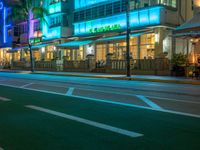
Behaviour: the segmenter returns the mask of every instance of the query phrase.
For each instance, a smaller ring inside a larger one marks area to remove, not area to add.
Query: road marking
[[[81,123],[98,128],[106,130],[120,134],[125,135],[130,137],[135,138],[143,136],[143,134],[138,133],[131,131],[115,127],[101,123],[93,121],[78,117],[66,114],[59,112],[44,108],[32,105],[29,105],[25,106],[25,107],[35,110],[47,113],[53,115],[61,117],[67,119]]]
[[[29,83],[27,84],[26,84],[20,87],[20,88],[24,88],[33,84],[35,83]]]
[[[72,96],[74,91],[74,88],[69,88],[66,94],[68,96]]]
[[[112,104],[117,105],[130,107],[144,109],[154,111],[160,112],[173,114],[185,116],[189,117],[200,118],[200,115],[193,114],[189,113],[179,112],[171,110],[161,109],[163,110],[158,110],[153,108],[142,106],[131,104],[119,102],[116,102],[108,100],[104,100],[100,99],[92,98],[87,97],[79,96],[78,96],[73,95],[69,97],[80,98],[84,100],[96,101],[98,102]],[[21,88],[13,85],[1,84],[0,85],[3,86],[14,88],[22,89],[32,91],[45,93],[49,94],[53,94],[62,96],[66,96],[66,94],[59,93],[50,91],[41,90],[29,88]]]
[[[180,98],[180,100],[172,98],[160,97],[151,96],[147,96],[145,97],[151,98],[163,100],[175,102],[187,103],[196,104],[200,104],[200,102],[188,100],[182,100],[184,99],[181,100]]]
[[[9,99],[4,97],[0,97],[0,100],[3,101],[12,101]]]
[[[0,147],[0,150],[4,150],[4,149]]]
[[[151,101],[151,100],[142,95],[136,95],[136,97],[140,99],[150,106],[151,107],[158,110],[162,110],[162,108],[155,103]]]

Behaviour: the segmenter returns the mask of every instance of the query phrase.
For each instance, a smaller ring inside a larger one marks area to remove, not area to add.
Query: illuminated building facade
[[[11,23],[7,20],[8,15],[10,11],[10,8],[3,2],[5,1],[0,0],[0,26],[1,24],[0,29],[0,36],[1,34],[0,39],[0,62],[1,66],[6,66],[7,68],[9,63],[10,65],[11,55],[7,52],[12,46],[12,27]]]
[[[36,69],[41,70],[53,70],[76,71],[97,71],[117,73],[125,73],[126,63],[125,59],[126,51],[126,0],[46,0],[41,2],[41,0],[34,0],[34,6],[42,5],[48,12],[43,19],[39,19],[30,14],[30,34],[27,36],[27,23],[23,22],[17,23],[13,28],[13,40],[15,44],[11,51],[13,64],[20,67],[18,64],[23,64],[29,62],[29,54],[27,44],[28,36],[32,45]],[[169,62],[173,53],[184,49],[185,45],[185,41],[181,40],[176,40],[172,35],[172,31],[178,26],[185,22],[192,17],[192,0],[130,0],[130,26],[131,30],[130,41],[130,53],[132,57],[132,68],[134,73],[147,74],[169,74],[170,69]],[[9,26],[4,27],[9,28]]]
[[[189,44],[185,45],[185,50],[180,52],[187,54],[186,55],[188,56],[188,62],[190,66],[188,70],[191,71],[191,70],[195,70],[194,66],[200,66],[200,18],[200,1],[198,0],[194,0],[192,9],[194,10],[194,17],[193,17],[189,20],[180,26],[174,31],[174,35],[177,37],[177,41],[181,41],[179,40],[186,41],[184,42]]]
[[[180,16],[181,12],[180,8],[183,4],[183,0],[130,0],[130,25],[131,29],[130,50],[133,61],[133,68],[137,73],[136,69],[140,73],[144,70],[156,70],[156,68],[150,67],[146,64],[150,63],[155,64],[155,60],[158,59],[165,61],[166,66],[170,64],[166,62],[171,58],[172,53],[175,51],[175,42],[172,37],[172,32],[182,21]],[[120,69],[125,69],[126,45],[126,35],[125,37],[126,29],[126,0],[75,0],[74,25],[74,36],[78,37],[81,39],[91,37],[91,40],[94,40],[93,44],[87,45],[88,49],[83,52],[83,46],[80,47],[80,54],[83,54],[83,58],[89,54],[92,53],[95,57],[96,62],[99,62],[103,65],[99,68],[111,61],[110,70],[114,70],[118,73]],[[169,73],[169,67],[164,67],[167,68]],[[166,70],[164,74],[168,74]],[[148,66],[142,68],[144,65]],[[152,74],[156,71],[153,71]]]
[[[14,29],[15,37],[19,37],[14,39],[16,43],[17,43],[13,49],[11,50],[13,54],[13,60],[17,67],[18,62],[23,62],[25,63],[30,61],[30,54],[29,54],[27,42],[29,37],[30,42],[32,46],[33,52],[33,56],[36,62],[37,61],[42,61],[40,60],[50,61],[54,59],[58,56],[55,55],[56,48],[55,45],[61,43],[63,39],[67,38],[72,36],[73,28],[72,24],[73,6],[74,6],[72,1],[60,0],[44,0],[46,1],[38,0],[34,0],[33,2],[33,6],[41,6],[46,10],[47,14],[45,14],[44,18],[35,18],[32,12],[29,16],[30,20],[29,28],[30,26],[30,32],[28,36],[28,29],[27,22],[18,22],[15,27]]]

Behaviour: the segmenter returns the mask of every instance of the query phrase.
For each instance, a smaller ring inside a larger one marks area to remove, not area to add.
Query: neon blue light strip
[[[120,25],[120,30],[125,30],[126,28],[126,15],[125,13],[121,13],[123,14],[116,15],[109,17],[93,20],[84,22],[76,23],[74,25],[74,29],[75,35],[79,35],[90,34],[92,33],[88,31],[93,30],[104,27],[109,26],[116,25],[114,24]],[[161,23],[161,19],[160,21],[161,15],[161,9],[164,7],[153,7],[155,8],[151,8],[145,9],[132,11],[130,14],[130,24],[131,28],[135,29],[143,27],[151,26],[156,25],[160,25]]]
[[[4,7],[3,12],[3,42],[6,43],[7,43],[7,31],[8,27],[12,26],[10,24],[6,24],[7,13],[7,9],[8,8]]]
[[[85,41],[73,41],[65,43],[58,45],[60,47],[72,47],[85,45],[89,44],[93,42],[92,40],[89,40]]]
[[[3,8],[3,2],[0,2],[0,10],[4,9]]]
[[[6,43],[6,8],[4,6],[3,15],[3,38],[4,36],[3,42]]]

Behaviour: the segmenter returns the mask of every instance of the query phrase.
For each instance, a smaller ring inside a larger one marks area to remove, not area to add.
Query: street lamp
[[[131,77],[131,73],[130,60],[130,19],[129,21],[130,17],[130,0],[127,0],[126,7],[127,7],[126,10],[126,18],[127,22],[126,37],[126,73],[127,77]]]

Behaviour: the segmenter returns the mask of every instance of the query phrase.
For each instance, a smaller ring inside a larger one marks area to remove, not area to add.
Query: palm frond
[[[36,18],[42,18],[47,14],[47,10],[41,7],[33,7],[32,10],[32,12]]]
[[[25,9],[25,8],[20,5],[14,5],[13,4],[11,13],[8,14],[8,20],[25,20],[27,17],[27,13]]]

